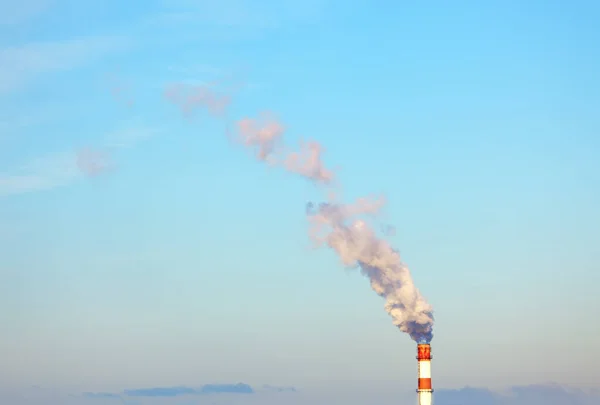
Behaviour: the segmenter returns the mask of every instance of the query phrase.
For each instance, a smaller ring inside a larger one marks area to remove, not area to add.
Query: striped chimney
[[[418,344],[417,349],[418,371],[418,387],[417,391],[418,397],[418,405],[432,405],[432,395],[433,391],[431,381],[431,349],[430,344]]]

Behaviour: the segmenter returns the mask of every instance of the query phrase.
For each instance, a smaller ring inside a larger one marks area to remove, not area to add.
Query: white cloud
[[[7,92],[13,90],[22,85],[32,78],[40,74],[53,71],[61,71],[68,70],[82,66],[95,60],[110,52],[128,49],[132,43],[128,38],[115,36],[96,36],[62,41],[30,43],[25,45],[0,49],[0,92]]]

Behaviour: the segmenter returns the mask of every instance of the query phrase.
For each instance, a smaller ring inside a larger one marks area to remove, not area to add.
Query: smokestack
[[[418,397],[418,405],[432,405],[432,395],[433,391],[431,381],[431,349],[430,344],[418,344],[417,349],[418,371],[418,387],[417,391]]]

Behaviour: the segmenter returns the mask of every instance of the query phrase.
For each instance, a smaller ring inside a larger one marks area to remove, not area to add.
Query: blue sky
[[[416,370],[414,342],[392,325],[380,299],[356,270],[345,270],[329,249],[311,250],[303,207],[321,195],[311,182],[260,164],[225,134],[237,120],[269,109],[285,124],[287,140],[316,139],[326,148],[325,160],[343,182],[345,200],[377,192],[386,195],[385,221],[397,227],[390,239],[412,271],[416,284],[435,309],[434,387],[453,389],[469,386],[490,389],[553,383],[583,389],[598,388],[600,352],[595,337],[600,335],[597,248],[600,244],[600,99],[599,4],[591,1],[492,1],[434,2],[427,6],[409,2],[387,2],[203,0],[102,1],[0,0],[0,323],[0,391],[14,396],[40,386],[43,393],[121,392],[126,389],[234,383],[294,387],[335,402],[351,391],[356,404],[413,390]],[[214,116],[202,110],[188,118],[162,94],[173,83],[198,84],[213,82],[228,86],[231,103],[225,115]],[[91,178],[76,168],[76,152],[87,147],[110,152],[111,169]]]

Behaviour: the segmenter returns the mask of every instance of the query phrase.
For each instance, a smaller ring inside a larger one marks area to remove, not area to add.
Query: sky
[[[436,405],[600,404],[598,261],[600,241],[600,60],[597,1],[498,1],[417,2],[312,0],[150,0],[144,1],[0,0],[0,404],[243,404],[247,403],[330,404],[414,403],[416,379],[415,341],[397,329],[361,271],[345,266],[330,248],[314,248],[305,211],[307,202],[323,200],[323,187],[276,165],[263,164],[235,135],[239,121],[269,114],[285,128],[286,146],[313,139],[324,147],[323,160],[342,186],[338,195],[345,203],[367,195],[384,195],[387,202],[377,222],[396,230],[381,237],[398,250],[422,295],[434,309],[433,378]],[[203,98],[183,106],[173,90],[206,89]]]

